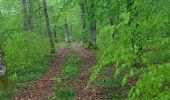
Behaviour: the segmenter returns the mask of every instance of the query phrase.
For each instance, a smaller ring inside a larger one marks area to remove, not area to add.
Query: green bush
[[[75,89],[69,88],[61,88],[63,89],[59,88],[61,89],[56,89],[55,94],[55,96],[50,99],[53,100],[75,100],[75,96],[76,92]]]
[[[12,98],[11,99],[12,95],[14,95],[14,91],[11,89],[0,89],[0,100],[11,100]]]
[[[78,69],[80,61],[80,58],[77,56],[71,56],[67,61],[65,64],[62,69],[62,72],[65,78],[69,80],[70,79],[74,78],[80,75],[79,69]]]
[[[67,66],[63,68],[62,71],[66,78],[67,79],[69,79],[79,76],[80,73],[79,72],[77,67],[69,66]]]
[[[4,45],[5,45],[4,51],[5,55],[5,58],[7,66],[9,78],[12,81],[19,82],[20,80],[19,78],[23,79],[23,75],[25,78],[24,79],[27,79],[26,77],[32,75],[34,76],[34,78],[32,77],[27,80],[31,80],[33,79],[40,73],[44,70],[44,66],[47,62],[47,55],[50,54],[50,50],[49,43],[47,39],[43,37],[38,34],[29,32],[22,32],[18,33],[15,33],[11,34],[9,38],[5,41]],[[35,77],[34,75],[35,73]]]
[[[71,56],[62,67],[61,71],[62,73],[63,74],[59,77],[54,78],[54,79],[56,83],[54,87],[54,96],[53,96],[49,99],[54,100],[75,100],[76,90],[68,85],[71,83],[69,82],[76,77],[78,77],[80,75],[79,68],[78,68],[80,63],[80,59],[79,56]]]
[[[169,100],[170,98],[170,72],[169,74],[170,68],[170,63],[166,64],[165,64],[157,66],[152,66],[150,67],[148,72],[145,73],[139,81],[138,81],[136,86],[135,89],[131,89],[131,91],[129,93],[129,99],[132,100]]]

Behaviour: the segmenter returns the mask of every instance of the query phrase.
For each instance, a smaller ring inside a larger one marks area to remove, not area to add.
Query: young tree
[[[86,26],[86,5],[87,1],[85,0],[81,0],[80,5],[81,14],[82,26],[82,31],[85,30]]]
[[[31,0],[22,0],[22,9],[24,21],[23,22],[23,26],[25,30],[32,31],[32,18],[31,15],[32,17],[31,12],[31,2],[32,4]]]
[[[53,30],[54,34],[54,39],[56,43],[58,42],[57,37],[56,27],[55,25]]]
[[[50,25],[49,19],[47,6],[46,1],[47,0],[42,0],[43,4],[44,13],[46,25],[46,28],[48,35],[51,48],[51,53],[55,53],[54,39],[53,41],[53,39],[51,30]]]
[[[90,9],[89,14],[89,16],[88,14],[90,21],[90,43],[92,46],[96,46],[96,25],[95,12],[96,12],[95,9],[95,4],[94,0],[93,0],[88,3],[90,4],[89,7],[90,5],[89,11]]]
[[[65,17],[64,28],[65,38],[65,42],[69,42],[70,41],[69,38],[69,31],[67,21],[66,15]]]

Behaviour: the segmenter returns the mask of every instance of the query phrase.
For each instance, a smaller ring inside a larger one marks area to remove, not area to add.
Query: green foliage
[[[74,89],[70,88],[65,88],[61,87],[63,88],[57,88],[54,95],[56,95],[50,99],[53,100],[57,100],[55,99],[60,100],[75,100],[75,95],[76,93]]]
[[[113,44],[112,35],[113,27],[106,26],[106,28],[105,26],[102,30],[101,29],[99,34],[98,37],[97,43],[98,49],[101,51],[99,52],[103,54],[101,55],[100,55],[97,57],[99,62],[100,62],[100,63],[93,67],[92,70],[93,72],[90,78],[90,81],[96,80],[94,79],[96,78],[98,73],[101,71],[103,66],[109,63],[112,63],[113,61],[113,55],[112,50],[113,50],[112,46]],[[108,40],[106,41],[102,41],[107,38]],[[108,34],[103,34],[105,32]]]
[[[170,80],[170,74],[169,72],[170,68],[170,64],[169,63],[165,64],[156,66],[155,65],[151,66],[150,67],[146,73],[142,75],[142,77],[137,83],[135,88],[132,88],[130,93],[129,94],[129,98],[130,100],[139,99],[144,100],[148,99],[159,100],[169,100],[170,98],[170,83],[169,78]]]
[[[133,88],[127,93],[123,92],[119,94],[129,94],[129,99],[143,99],[166,100],[170,99],[169,95],[170,91],[169,73],[170,51],[170,28],[169,30],[170,24],[170,0],[77,0],[47,0],[47,4],[49,13],[49,18],[51,23],[52,31],[56,30],[56,40],[59,42],[64,40],[64,24],[67,23],[71,40],[81,42],[88,43],[89,41],[91,26],[96,23],[97,41],[97,47],[90,44],[88,48],[95,48],[98,50],[97,59],[97,65],[92,68],[92,73],[90,78],[90,82],[95,82],[106,87],[111,87],[115,89],[118,86],[122,88],[124,87]],[[47,39],[36,33],[45,34],[45,22],[41,2],[41,0],[33,0],[28,7],[28,13],[26,20],[31,19],[31,21],[33,28],[32,32],[28,31],[23,31],[23,26],[24,18],[22,10],[22,2],[15,0],[0,0],[0,44],[3,44],[4,55],[7,66],[10,81],[19,83],[34,80],[44,72],[47,61],[47,56],[50,52],[50,48]],[[56,96],[52,99],[74,99],[75,91],[74,89],[66,88],[62,84],[80,75],[78,70],[80,59],[76,56],[72,56],[62,67],[61,72],[63,73],[63,77],[57,79],[56,92]],[[102,80],[95,80],[103,71],[103,70],[109,63],[114,70],[111,74],[111,79],[109,78],[105,84]],[[129,79],[135,77],[140,77],[139,82],[138,79],[136,85],[130,86]],[[81,4],[85,5],[84,12],[83,14],[80,8]],[[81,29],[81,25],[86,23],[85,29]],[[122,97],[119,95],[114,97],[121,99],[127,97]],[[0,91],[0,95],[7,95]]]
[[[15,92],[11,89],[2,89],[1,87],[0,92],[0,99],[3,100],[11,100],[13,98],[11,98],[14,93]]]
[[[47,39],[42,37],[39,35],[35,33],[27,32],[21,32],[19,33],[15,33],[11,34],[4,44],[5,46],[4,50],[5,56],[5,60],[8,67],[7,66],[9,76],[11,81],[20,82],[21,80],[24,81],[35,79],[44,69],[44,67],[47,62],[47,55],[49,54],[50,48]],[[22,77],[20,77],[24,75],[26,76]],[[23,78],[26,77],[27,75],[27,78]],[[34,74],[35,73],[37,74]],[[19,78],[21,79],[18,79]]]
[[[53,1],[49,1],[49,10],[50,8],[49,13],[50,18],[52,21],[52,25],[55,30],[56,30],[57,34],[57,39],[60,41],[64,41],[64,23],[66,22],[68,25],[69,32],[69,36],[71,41],[81,41],[82,39],[81,28],[80,10],[80,9],[79,5],[75,5],[72,0],[62,0],[64,1],[60,0],[59,1],[55,0],[57,1],[53,0],[55,1],[51,0]]]
[[[80,62],[80,58],[77,56],[71,56],[62,67],[61,69],[62,75],[60,77],[54,78],[54,79],[56,83],[54,89],[54,94],[53,92],[54,96],[50,99],[54,100],[58,99],[59,100],[75,100],[75,97],[76,93],[75,89],[68,86],[68,85],[72,79],[73,79],[79,76],[80,74],[78,67],[79,67]]]
[[[99,2],[95,5],[100,5],[99,8],[101,7],[102,10],[97,10],[97,14],[96,17],[100,17],[98,21],[98,27],[100,27],[98,30],[97,45],[99,50],[98,59],[98,64],[92,68],[92,74],[90,78],[90,82],[94,81],[98,75],[107,64],[114,63],[115,71],[113,72],[115,80],[121,79],[122,83],[116,83],[122,86],[122,87],[127,86],[129,78],[134,76],[143,73],[142,69],[144,68],[148,69],[151,65],[158,66],[160,64],[159,66],[164,66],[164,62],[165,63],[169,62],[169,58],[170,54],[169,49],[169,41],[170,37],[166,34],[170,32],[168,31],[169,23],[168,10],[170,1],[169,0],[165,1],[161,0],[160,1],[146,0],[140,1],[142,0],[131,0],[127,1],[123,0],[115,0],[113,4],[108,5],[115,7],[104,8],[106,4]],[[114,25],[109,25],[99,20],[105,20],[110,18],[114,19]],[[109,17],[103,16],[101,18],[101,13],[108,14],[105,12],[106,8],[109,12],[109,10],[113,10],[113,16],[109,14]],[[159,71],[157,69],[154,74],[160,75]],[[145,86],[144,80],[139,83]],[[148,86],[152,86],[154,84],[148,82]],[[153,91],[151,90],[146,94],[150,95]],[[154,69],[150,69],[149,72],[155,71]],[[136,94],[135,96],[137,99],[138,97]],[[138,71],[134,72],[134,69]],[[142,78],[145,76],[141,76],[141,80]],[[165,78],[168,76],[162,76]],[[150,97],[146,98],[144,99],[149,99]],[[145,80],[146,82],[149,78]],[[163,91],[166,93],[168,91]],[[165,69],[168,70],[170,69]],[[147,92],[147,87],[146,90]]]
[[[68,80],[72,79],[80,75],[78,68],[79,67],[80,59],[78,56],[71,56],[66,62],[62,68],[61,70],[65,78]]]
[[[80,75],[79,74],[77,67],[67,66],[65,66],[62,70],[63,73],[67,79],[71,79]]]

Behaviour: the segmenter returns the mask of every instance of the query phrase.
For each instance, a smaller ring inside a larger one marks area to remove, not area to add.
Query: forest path
[[[14,100],[47,100],[53,95],[53,91],[54,81],[53,79],[61,74],[60,71],[60,66],[65,63],[69,56],[73,55],[73,52],[76,52],[80,54],[81,60],[80,65],[81,75],[75,79],[74,80],[70,85],[74,87],[76,90],[77,91],[76,96],[76,100],[99,100],[100,97],[98,97],[100,93],[99,89],[95,87],[90,87],[87,89],[85,89],[87,85],[90,74],[90,67],[85,67],[87,66],[91,66],[95,64],[95,57],[94,53],[75,44],[72,44],[68,47],[70,48],[63,48],[59,49],[51,65],[51,66],[47,72],[30,86],[23,87],[19,95],[15,96]]]

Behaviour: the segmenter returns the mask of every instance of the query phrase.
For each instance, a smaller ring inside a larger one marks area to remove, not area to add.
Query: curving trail
[[[21,93],[17,96],[15,96],[14,100],[47,100],[52,94],[52,89],[54,82],[53,78],[60,74],[59,69],[60,66],[64,63],[66,59],[69,55],[71,51],[66,49],[60,49],[59,48],[58,53],[54,59],[52,64],[51,65],[51,66],[47,72],[39,79],[33,83],[33,86],[29,87],[24,87],[21,91]]]
[[[76,96],[76,100],[100,100],[100,89],[96,87],[90,87],[87,89],[85,89],[87,85],[88,80],[91,72],[90,71],[90,67],[86,67],[89,66],[91,66],[95,64],[95,57],[94,53],[86,49],[80,47],[74,44],[70,44],[72,45],[68,48],[64,49],[59,49],[48,71],[41,77],[36,81],[34,82],[32,86],[27,86],[25,87],[21,90],[19,95],[15,96],[14,100],[48,100],[48,98],[52,96],[54,83],[53,77],[54,78],[59,75],[60,75],[60,66],[65,63],[66,59],[70,56],[74,54],[73,52],[78,52],[81,58],[81,64],[80,68],[81,72],[82,72],[80,76],[75,79],[74,80],[74,81],[70,83],[70,87],[71,86],[75,88],[77,92]]]

